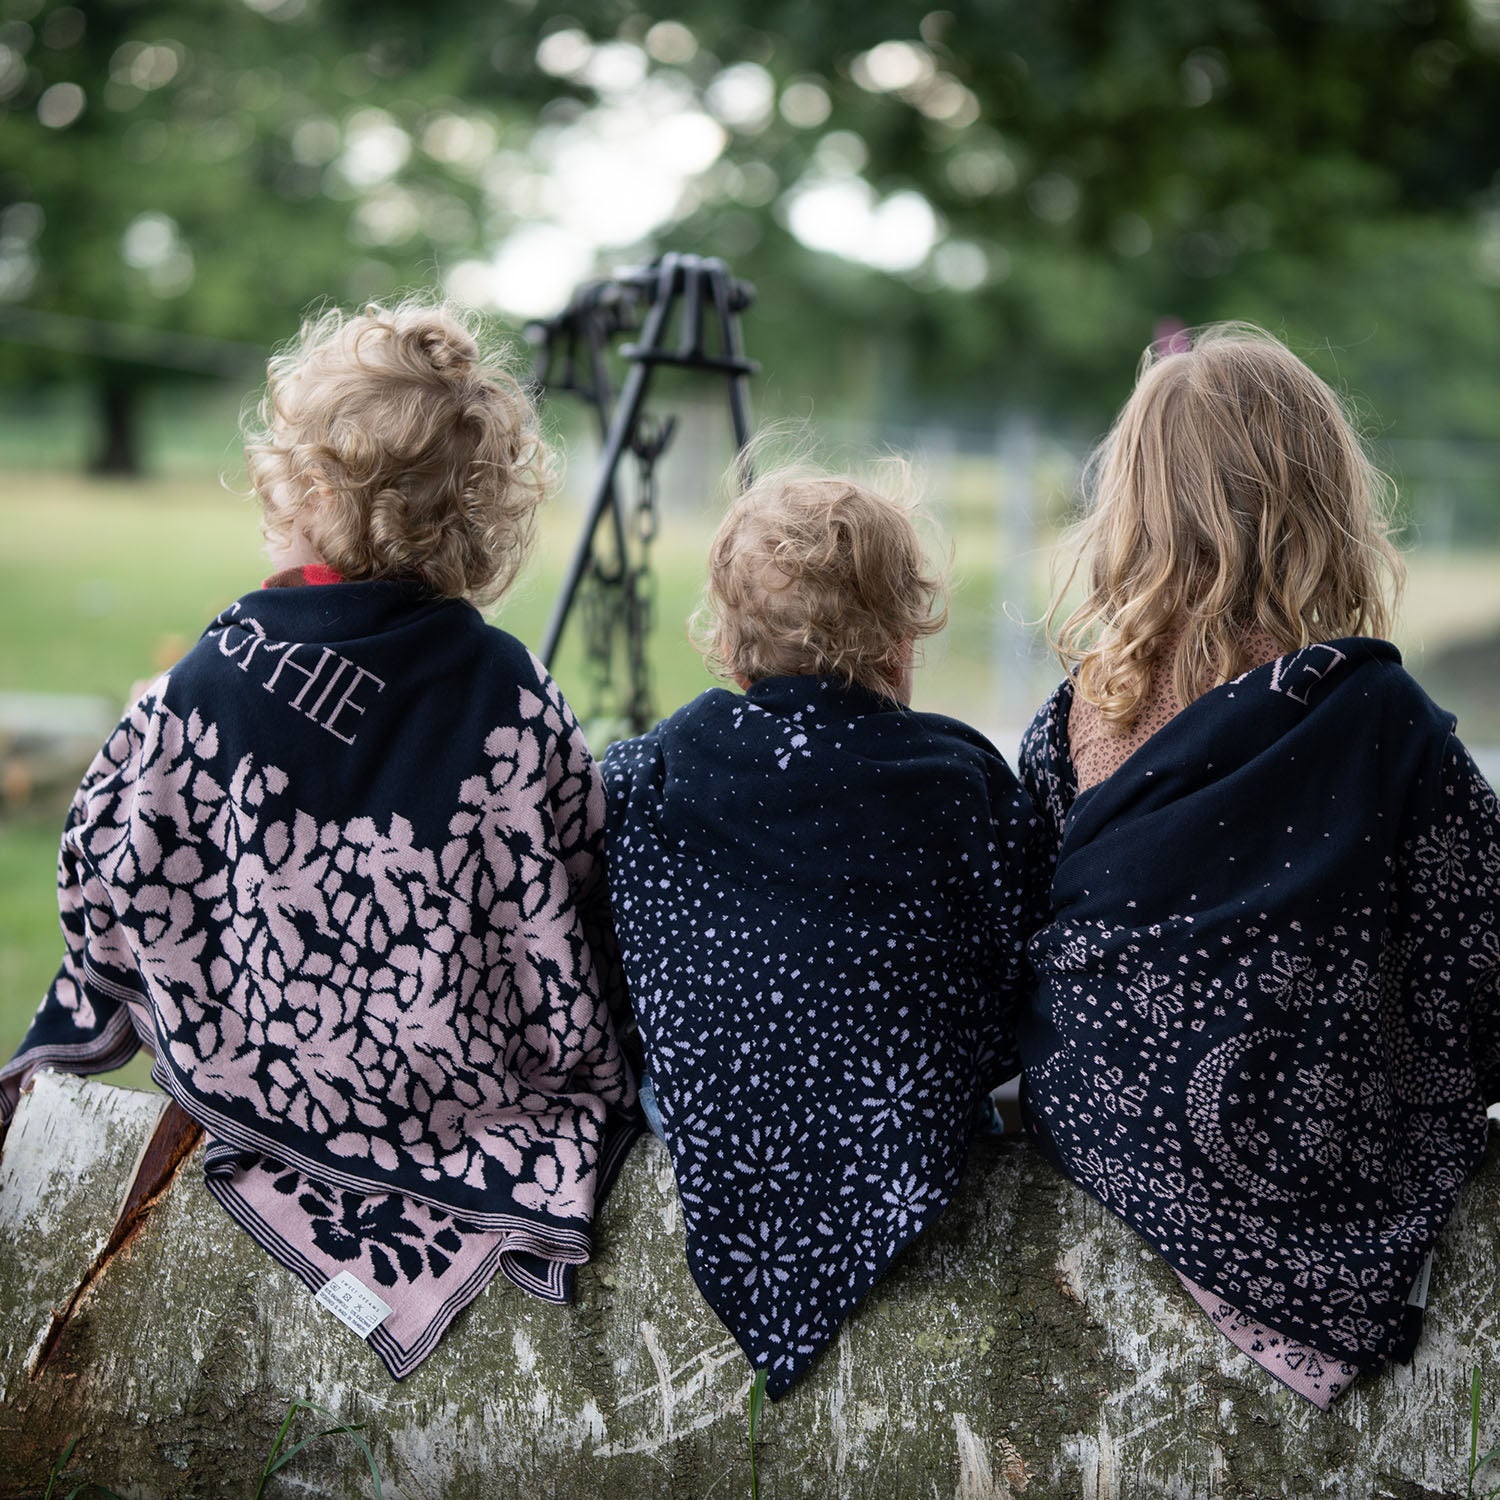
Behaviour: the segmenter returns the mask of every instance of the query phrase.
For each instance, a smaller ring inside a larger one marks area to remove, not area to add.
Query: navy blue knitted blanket
[[[1275,1330],[1369,1369],[1400,1346],[1409,1289],[1486,1144],[1485,1105],[1500,1096],[1500,806],[1442,714],[1405,672],[1392,645],[1347,638],[1307,648],[1250,672],[1193,702],[1108,778],[1077,796],[1065,729],[1073,690],[1066,682],[1038,715],[1022,748],[1022,772],[1058,847],[1053,919],[1031,945],[1040,985],[1022,1033],[1028,1107],[1063,1168],[1191,1280]]]
[[[796,1381],[897,1254],[941,1214],[961,1180],[977,1099],[1016,1069],[1013,1023],[1036,896],[1037,826],[1024,792],[1001,756],[973,729],[825,679],[783,676],[754,685],[746,695],[710,690],[644,737],[613,746],[605,758],[608,881],[622,955],[685,1212],[688,1263],[704,1296],[779,1397]]]

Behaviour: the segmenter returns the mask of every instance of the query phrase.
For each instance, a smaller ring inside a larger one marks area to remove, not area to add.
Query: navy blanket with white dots
[[[744,695],[713,689],[641,738],[612,746],[605,759],[609,888],[630,990],[683,1202],[689,1265],[704,1296],[779,1397],[798,1379],[895,1256],[941,1214],[961,1180],[977,1100],[1016,1069],[1013,1014],[1024,986],[1024,941],[1037,923],[1039,826],[1014,774],[982,735],[955,720],[908,710],[870,692],[814,677],[778,677],[756,684]]]
[[[1500,1096],[1500,805],[1452,729],[1384,641],[1345,639],[1309,647],[1251,671],[1194,701],[1105,780],[1077,795],[1066,735],[1072,684],[1062,684],[1022,743],[1022,773],[1058,849],[1053,919],[1031,945],[1040,985],[1022,1032],[1028,1106],[1062,1167],[1193,1282],[1270,1329],[1368,1369],[1397,1354],[1412,1334],[1407,1293],[1486,1146],[1486,1105]]]

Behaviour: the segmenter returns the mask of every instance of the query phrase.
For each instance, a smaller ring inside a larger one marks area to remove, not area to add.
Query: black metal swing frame
[[[549,670],[586,578],[622,595],[631,683],[624,714],[634,734],[645,731],[653,719],[645,654],[650,602],[638,594],[647,571],[646,553],[655,530],[654,467],[675,434],[676,418],[654,423],[644,410],[655,373],[662,365],[697,370],[725,377],[741,485],[750,479],[745,453],[750,437],[748,378],[759,367],[744,354],[739,316],[753,303],[754,287],[734,277],[723,260],[673,252],[649,264],[582,285],[557,317],[528,324],[526,334],[538,349],[533,381],[539,396],[555,390],[579,395],[596,413],[603,449],[579,537],[546,631],[541,655]],[[642,475],[634,540],[618,470],[627,453],[635,455]],[[636,334],[616,351],[628,368],[617,391],[610,356],[615,339]],[[600,533],[607,519],[613,562],[600,550]]]

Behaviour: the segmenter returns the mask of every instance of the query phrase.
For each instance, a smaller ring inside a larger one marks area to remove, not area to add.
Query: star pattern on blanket
[[[1064,683],[1032,724],[1022,748],[1022,775],[1059,842],[1057,915],[1030,947],[1042,983],[1036,1023],[1023,1030],[1029,1098],[1064,1169],[1245,1326],[1274,1330],[1287,1350],[1303,1339],[1352,1366],[1379,1363],[1404,1338],[1406,1294],[1485,1142],[1484,1102],[1500,1090],[1500,935],[1495,904],[1500,806],[1444,719],[1390,660],[1392,648],[1343,641],[1300,666],[1296,656],[1251,672],[1188,709],[1108,779],[1077,795],[1065,738],[1072,686]],[[1333,791],[1272,795],[1278,734],[1295,735],[1296,777]],[[1350,743],[1382,744],[1387,761],[1351,758]],[[1323,732],[1314,719],[1328,694],[1342,694]],[[1139,922],[1109,921],[1129,897]],[[1280,700],[1273,730],[1261,689]],[[1318,883],[1302,883],[1309,857]]]
[[[710,693],[646,737],[613,746],[604,760],[611,894],[625,967],[685,1213],[688,1261],[698,1286],[778,1397],[794,1383],[903,1248],[935,1221],[960,1184],[977,1097],[1005,1076],[1023,938],[1035,922],[1023,869],[1036,861],[1038,843],[1030,805],[997,753],[970,730],[816,678],[785,678],[755,685],[749,698]]]

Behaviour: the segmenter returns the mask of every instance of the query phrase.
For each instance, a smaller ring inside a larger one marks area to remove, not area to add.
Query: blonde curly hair
[[[1159,654],[1170,649],[1173,688],[1182,705],[1251,668],[1252,637],[1269,638],[1282,653],[1337,636],[1388,633],[1405,572],[1388,533],[1391,485],[1368,460],[1350,419],[1334,392],[1280,341],[1252,324],[1218,324],[1197,331],[1185,352],[1143,355],[1134,392],[1084,470],[1084,492],[1091,509],[1074,533],[1078,547],[1047,619],[1050,627],[1080,569],[1088,581],[1088,595],[1049,638],[1082,695],[1117,729],[1131,728],[1145,698]]]
[[[244,426],[245,452],[250,478],[263,507],[262,530],[268,542],[285,546],[298,529],[321,560],[349,580],[416,577],[438,594],[488,604],[505,592],[524,560],[532,539],[534,509],[550,488],[553,458],[539,431],[533,403],[499,354],[483,351],[476,319],[447,304],[411,297],[388,309],[372,303],[356,314],[332,309],[304,323],[297,338],[270,360],[265,392]]]
[[[754,682],[776,675],[826,675],[885,694],[903,681],[917,641],[942,629],[947,617],[943,575],[929,568],[915,522],[915,504],[878,493],[848,475],[821,475],[790,467],[763,476],[732,504],[711,543],[708,584],[690,630],[695,644],[718,675]]]

